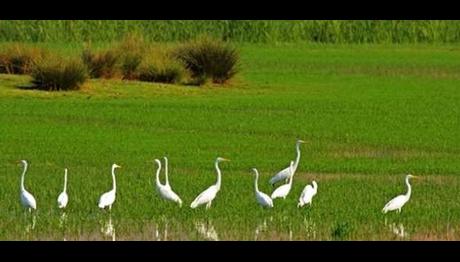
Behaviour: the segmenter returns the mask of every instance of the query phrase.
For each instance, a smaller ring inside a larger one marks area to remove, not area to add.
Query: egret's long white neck
[[[156,176],[156,184],[159,188],[162,185],[159,178],[160,173],[161,169],[161,162],[159,161],[157,161],[158,169],[157,167]]]
[[[169,185],[168,172],[168,160],[165,156],[164,161],[165,159],[165,171],[166,185]]]
[[[25,191],[24,181],[26,172],[27,171],[27,167],[28,167],[27,163],[24,163],[24,167],[23,172],[21,178],[21,191]]]
[[[63,192],[66,192],[67,186],[67,174],[68,170],[66,168],[65,170],[64,183],[64,187]]]
[[[257,170],[255,169],[254,168],[255,176],[255,191],[258,192],[259,192],[258,186],[258,182],[259,174]]]
[[[295,176],[291,175],[289,179],[289,185],[291,186],[293,181],[293,177]]]
[[[113,166],[112,168],[112,172],[113,186],[113,191],[116,191],[116,185],[115,172],[115,168],[117,167]]]
[[[296,146],[296,153],[297,151],[296,159],[294,164],[293,171],[295,172],[298,166],[300,159],[301,154],[300,147],[300,143],[297,143]]]
[[[217,173],[217,180],[216,185],[219,190],[221,186],[221,173],[218,163],[219,165],[219,161],[217,160],[216,159],[215,166]]]
[[[294,165],[296,165],[291,162],[290,167],[290,172],[291,174],[289,178],[289,185],[292,185],[293,178],[294,176],[295,169]],[[300,151],[297,152],[300,154]]]
[[[406,180],[405,181],[407,186],[407,190],[408,190],[406,194],[406,196],[408,199],[411,195],[411,186],[409,182],[410,177],[406,177]]]

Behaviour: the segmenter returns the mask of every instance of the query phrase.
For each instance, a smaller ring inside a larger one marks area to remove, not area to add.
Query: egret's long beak
[[[307,143],[303,140],[298,140],[299,143]]]
[[[222,161],[232,161],[230,159],[222,158]]]

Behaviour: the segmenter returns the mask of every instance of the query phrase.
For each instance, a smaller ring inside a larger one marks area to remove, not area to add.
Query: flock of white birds
[[[290,165],[272,177],[269,182],[274,186],[277,182],[284,181],[284,184],[276,188],[270,196],[262,192],[258,188],[259,171],[253,167],[255,178],[255,194],[257,203],[263,207],[274,208],[273,200],[277,198],[281,198],[285,199],[291,190],[294,176],[300,160],[300,146],[304,141],[298,140],[296,144],[296,149],[297,155],[295,161],[291,161]],[[217,182],[205,190],[196,197],[190,205],[191,209],[206,204],[206,209],[209,209],[221,188],[221,171],[219,167],[220,162],[229,160],[218,156],[215,162],[215,168],[217,172]],[[169,183],[168,174],[168,159],[164,156],[165,166],[165,184],[160,183],[160,175],[162,167],[161,160],[155,159],[157,166],[155,181],[157,192],[162,198],[176,203],[182,206],[183,201],[172,189]],[[411,194],[411,187],[409,180],[416,177],[410,174],[406,176],[405,182],[407,186],[407,193],[398,196],[389,201],[382,210],[383,213],[396,210],[400,213],[402,207],[409,201]],[[20,198],[22,206],[30,211],[37,209],[37,204],[33,195],[25,189],[24,181],[28,166],[27,161],[21,160],[24,167],[21,178],[20,191]],[[111,169],[113,189],[101,195],[97,206],[102,209],[108,208],[110,211],[116,199],[116,184],[115,169],[122,167],[114,163]],[[312,181],[312,185],[306,185],[299,198],[298,207],[302,207],[308,204],[311,206],[313,198],[317,193],[318,186],[316,181]],[[64,187],[57,199],[58,208],[65,209],[69,200],[67,192],[67,176],[68,170],[65,168],[64,181]]]

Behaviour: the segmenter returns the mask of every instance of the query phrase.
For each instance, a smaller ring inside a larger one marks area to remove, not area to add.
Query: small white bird
[[[394,198],[387,203],[382,210],[384,214],[390,211],[398,210],[398,213],[400,213],[403,206],[409,201],[411,194],[411,186],[409,182],[410,177],[411,178],[417,178],[419,177],[415,176],[408,174],[405,179],[405,182],[407,186],[407,193],[403,195],[400,195]]]
[[[272,199],[281,198],[285,199],[289,193],[292,187],[293,175],[291,175],[289,179],[289,182],[280,186],[274,190],[271,196]],[[291,161],[290,167],[291,171],[293,171],[294,165],[294,161]]]
[[[178,195],[173,191],[169,183],[168,176],[168,161],[167,157],[164,157],[165,163],[165,169],[166,183],[165,185],[161,184],[159,177],[161,169],[161,164],[160,160],[156,159],[155,160],[156,164],[157,162],[158,168],[156,174],[156,187],[157,191],[163,199],[164,199],[178,203],[181,208],[182,204],[182,201]]]
[[[101,195],[98,205],[99,208],[104,209],[105,207],[109,207],[109,210],[111,210],[112,205],[115,201],[116,197],[116,185],[115,172],[115,168],[120,168],[122,167],[116,164],[113,164],[112,167],[112,174],[113,186],[112,190],[109,191]]]
[[[308,185],[306,185],[302,192],[300,197],[299,200],[298,207],[302,207],[307,204],[309,204],[311,207],[313,197],[317,194],[317,189],[318,187],[316,181],[312,181],[312,185],[314,186]]]
[[[305,141],[301,140],[297,140],[296,145],[296,150],[297,154],[295,162],[292,171],[290,166],[286,167],[286,168],[279,172],[268,181],[272,185],[280,181],[285,180],[286,184],[292,175],[293,176],[296,171],[297,168],[299,163],[301,154],[300,149],[300,144],[305,143]]]
[[[21,161],[24,166],[23,172],[21,177],[20,192],[20,196],[21,204],[22,204],[24,208],[27,208],[30,213],[32,209],[36,209],[37,208],[36,201],[33,195],[26,190],[24,184],[25,175],[28,167],[26,160],[21,160]]]
[[[253,170],[255,174],[255,193],[257,202],[263,207],[266,207],[273,208],[273,202],[271,198],[266,194],[258,190],[258,182],[259,174],[257,169],[255,168],[253,168]]]
[[[61,192],[57,199],[58,207],[61,209],[65,208],[67,206],[68,200],[68,195],[66,189],[67,191],[67,175],[68,171],[66,167],[65,171],[64,180],[64,186],[62,194]]]
[[[192,202],[190,206],[191,208],[195,208],[203,204],[206,204],[206,209],[210,208],[214,199],[219,191],[221,186],[221,172],[219,168],[219,162],[226,161],[230,161],[230,160],[220,157],[218,157],[215,162],[215,168],[217,172],[217,180],[216,184],[213,185],[208,188],[196,197],[194,201]]]

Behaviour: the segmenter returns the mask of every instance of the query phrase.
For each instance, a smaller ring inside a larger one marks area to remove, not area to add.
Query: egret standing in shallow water
[[[115,168],[120,168],[122,167],[116,164],[113,164],[112,167],[112,174],[113,186],[112,190],[109,191],[101,195],[98,205],[99,208],[103,209],[108,206],[109,208],[110,211],[112,206],[116,198],[116,183],[115,172]]]
[[[161,164],[160,160],[156,159],[155,160],[156,164],[157,162],[158,168],[156,174],[156,188],[161,197],[164,199],[175,202],[179,204],[179,206],[182,206],[182,201],[178,195],[173,191],[169,183],[168,174],[168,161],[167,157],[164,157],[165,163],[165,169],[166,183],[165,185],[161,184],[159,177],[161,169]]]
[[[300,149],[300,144],[305,143],[305,141],[301,140],[297,140],[296,145],[296,150],[297,154],[295,162],[292,171],[290,166],[287,167],[278,173],[270,179],[269,183],[272,185],[280,181],[285,180],[286,184],[289,181],[290,177],[294,175],[298,166],[300,159],[301,154]]]
[[[306,185],[300,196],[299,200],[298,207],[302,207],[307,204],[309,204],[311,207],[313,197],[317,194],[317,189],[318,187],[316,181],[312,181],[312,185],[314,186],[308,185]]]
[[[27,164],[26,160],[21,160],[22,163],[24,167],[23,172],[21,177],[20,192],[20,199],[23,206],[23,207],[29,210],[30,213],[33,208],[34,210],[37,208],[36,201],[33,195],[26,190],[24,184],[25,175],[28,167],[28,162]]]
[[[24,165],[24,169],[21,177],[20,192],[20,197],[21,203],[24,208],[29,211],[29,214],[32,214],[32,209],[36,210],[37,206],[36,201],[33,195],[26,190],[24,184],[25,175],[27,171],[28,164],[25,160],[21,160],[22,164]],[[26,232],[29,232],[35,228],[36,220],[36,218],[34,214],[33,214],[31,218],[31,224],[27,225],[25,229]],[[25,210],[24,217],[27,221],[27,214]]]
[[[273,202],[271,198],[266,194],[258,190],[258,182],[259,174],[257,169],[255,168],[253,168],[253,170],[255,174],[255,193],[257,202],[263,207],[267,207],[272,208],[273,206]]]
[[[219,191],[221,186],[221,172],[219,168],[219,163],[223,161],[230,161],[230,160],[220,157],[218,157],[215,162],[215,168],[217,172],[217,180],[216,184],[214,184],[197,196],[190,206],[191,208],[195,208],[203,204],[206,204],[206,209],[210,208],[214,199]]]
[[[410,174],[409,173],[406,177],[405,182],[407,186],[407,193],[403,195],[400,195],[394,198],[387,203],[382,210],[383,213],[386,213],[390,211],[398,210],[398,213],[400,213],[403,206],[409,201],[411,194],[411,186],[409,182],[410,178],[419,178],[416,176],[414,176]]]
[[[67,175],[68,171],[66,167],[64,177],[64,185],[63,192],[59,195],[57,200],[58,206],[61,210],[62,209],[66,207],[68,202],[67,187]]]
[[[274,190],[271,196],[272,199],[281,198],[285,199],[289,193],[292,187],[293,177],[293,175],[291,175],[289,179],[289,182],[280,186]],[[294,166],[294,161],[291,161],[290,168],[291,172],[293,172]]]

